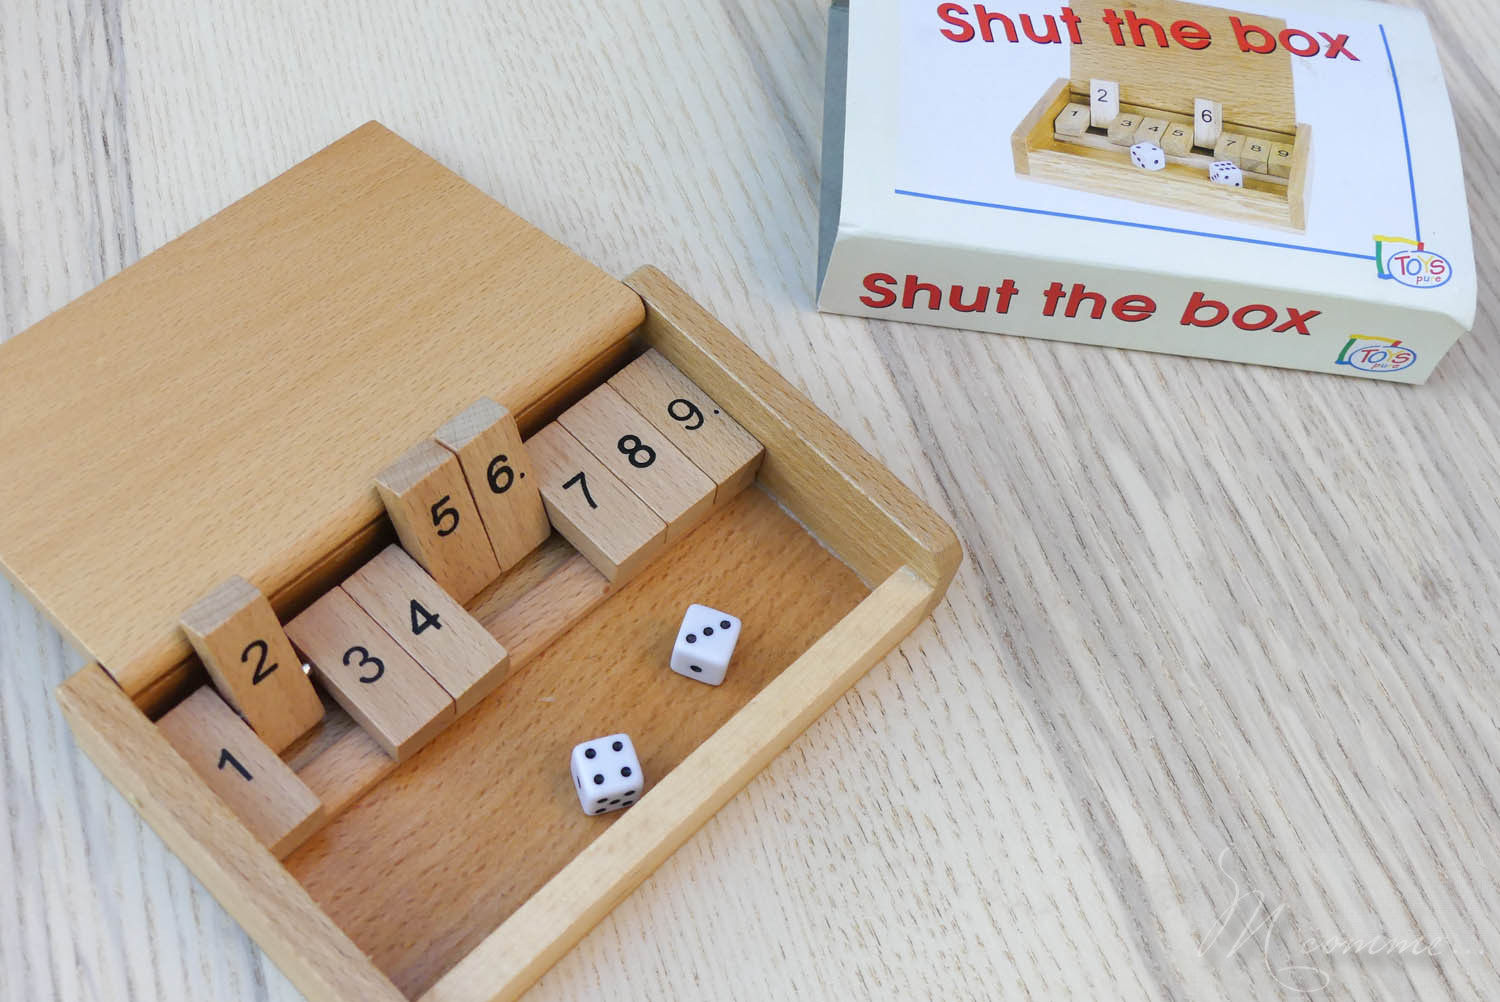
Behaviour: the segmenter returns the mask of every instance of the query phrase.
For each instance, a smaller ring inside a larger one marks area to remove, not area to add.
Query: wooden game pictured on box
[[[1071,188],[1266,225],[1302,230],[1306,221],[1305,190],[1312,151],[1310,126],[1296,122],[1289,53],[1245,53],[1228,43],[1197,49],[1167,43],[1168,26],[1187,19],[1204,26],[1216,40],[1234,37],[1228,19],[1239,12],[1176,2],[1131,4],[1120,16],[1121,46],[1108,32],[1101,0],[1081,0],[1072,6],[1081,17],[1082,43],[1072,47],[1070,76],[1049,87],[1011,136],[1016,174]],[[1282,22],[1262,17],[1255,22],[1275,31],[1285,27]]]

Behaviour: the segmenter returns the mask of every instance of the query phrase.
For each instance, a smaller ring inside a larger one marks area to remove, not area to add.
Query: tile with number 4
[[[287,625],[287,635],[310,663],[316,677],[340,705],[395,759],[403,762],[456,718],[454,699],[342,588],[333,588]]]
[[[510,664],[506,649],[397,545],[392,544],[352,575],[341,586],[453,699],[461,716],[499,686]]]

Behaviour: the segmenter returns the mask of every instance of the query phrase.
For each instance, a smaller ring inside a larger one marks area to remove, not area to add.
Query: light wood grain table
[[[1500,640],[1500,353],[1494,273],[1500,258],[1500,17],[1486,0],[1430,0],[1466,161],[1481,281],[1478,323],[1424,388],[822,315],[812,305],[825,28],[824,0],[714,4],[346,0],[273,4],[251,0],[8,0],[0,9],[0,335],[17,332],[361,122],[376,117],[617,276],[646,261],[663,267],[954,522],[969,554],[946,604],[542,980],[532,999],[653,999],[1486,1000],[1500,997]],[[300,997],[74,747],[49,691],[82,661],[17,593],[0,585],[0,995],[9,1000],[292,1000]]]

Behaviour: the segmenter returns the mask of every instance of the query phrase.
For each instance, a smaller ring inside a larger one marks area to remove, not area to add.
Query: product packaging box
[[[818,285],[820,310],[1419,383],[1474,321],[1476,280],[1458,144],[1444,81],[1428,25],[1420,12],[1363,0],[1209,6],[1185,3],[1076,0],[1068,5],[869,0],[831,10]]]

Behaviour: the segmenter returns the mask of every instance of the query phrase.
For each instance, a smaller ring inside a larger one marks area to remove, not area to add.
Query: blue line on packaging
[[[1382,23],[1379,27],[1391,74],[1402,131],[1411,197],[1414,239],[1421,243],[1422,240],[1414,173],[1410,143],[1402,93],[1385,27]]]
[[[1117,225],[1149,230],[1199,236],[1258,245],[1311,252],[1371,261],[1377,260],[1373,255],[1299,245],[1295,244],[1173,227],[998,203],[980,201],[907,190],[898,188],[893,191],[898,195],[971,206],[999,209],[1048,216]]]

